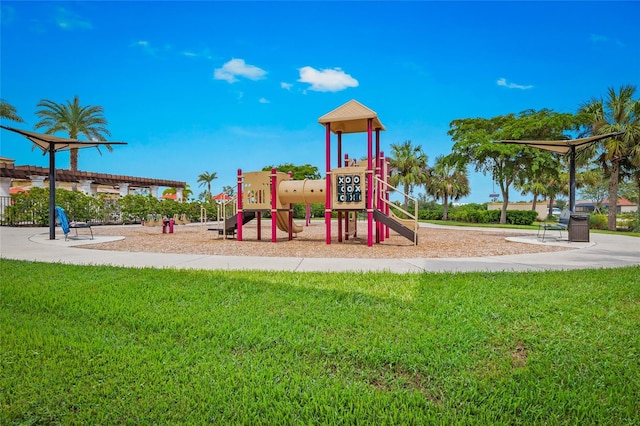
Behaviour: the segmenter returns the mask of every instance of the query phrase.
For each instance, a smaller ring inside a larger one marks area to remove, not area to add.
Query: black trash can
[[[568,228],[568,240],[571,242],[590,242],[589,227],[589,214],[585,214],[571,213]]]

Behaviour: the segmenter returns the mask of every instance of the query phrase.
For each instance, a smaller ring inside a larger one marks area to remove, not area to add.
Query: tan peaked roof
[[[40,148],[44,153],[48,152],[50,143],[54,143],[54,151],[62,151],[77,148],[77,149],[93,147],[97,147],[100,145],[118,145],[127,144],[124,142],[114,142],[92,141],[81,141],[74,139],[64,138],[51,135],[33,132],[0,125],[1,128],[20,134],[24,136]]]
[[[603,139],[624,134],[624,132],[615,132],[606,134],[577,139],[567,140],[555,140],[547,141],[543,140],[539,141],[513,140],[506,140],[500,141],[501,143],[514,144],[519,144],[540,149],[562,154],[566,154],[570,151],[572,146],[578,151],[585,148],[590,144],[602,139]]]
[[[372,129],[386,130],[378,118],[376,112],[371,110],[355,100],[350,101],[326,114],[319,118],[318,122],[324,125],[331,122],[331,131],[334,133],[342,132],[343,133],[359,133],[368,131],[368,120],[372,118]]]

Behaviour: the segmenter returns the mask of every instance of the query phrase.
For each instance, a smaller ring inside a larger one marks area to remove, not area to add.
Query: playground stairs
[[[224,228],[209,228],[209,230],[214,231],[218,231],[219,235],[227,234],[225,235],[234,235],[237,230],[237,226],[238,222],[237,219],[238,215],[234,214],[224,219]],[[246,211],[243,214],[243,225],[247,223],[256,218],[256,212]]]
[[[409,240],[413,242],[417,245],[418,243],[418,236],[416,232],[412,229],[407,226],[401,222],[412,222],[414,221],[400,219],[392,213],[392,216],[387,215],[379,210],[375,209],[373,212],[373,216],[375,220],[380,222],[392,229],[396,232]]]

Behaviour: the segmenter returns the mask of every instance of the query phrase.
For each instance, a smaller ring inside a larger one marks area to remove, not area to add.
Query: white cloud
[[[498,86],[501,86],[506,87],[510,89],[515,89],[526,90],[530,89],[534,87],[533,85],[522,85],[514,83],[508,82],[505,78],[501,78],[496,81]]]
[[[63,7],[57,7],[56,10],[55,20],[58,27],[66,30],[81,29],[91,29],[92,27],[91,22],[79,16],[78,14]]]
[[[259,103],[264,104],[269,104],[270,102],[269,100],[263,97],[259,99]]]
[[[146,40],[140,40],[135,42],[134,42],[130,45],[132,46],[140,48],[146,53],[150,55],[156,55],[159,49],[155,47],[152,46],[151,43]]]
[[[204,49],[199,51],[187,50],[182,51],[181,54],[186,57],[195,58],[203,58],[209,60],[213,58],[208,49]]]
[[[592,34],[594,33],[590,34],[590,41],[593,43],[608,43],[610,42],[615,44],[620,47],[624,46],[624,43],[617,39],[612,39],[609,37],[604,35],[598,34]]]
[[[299,82],[307,83],[311,84],[310,90],[322,92],[335,92],[343,90],[350,87],[356,87],[359,85],[358,81],[348,74],[347,74],[340,68],[317,70],[309,66],[305,66],[299,70],[300,76]]]
[[[234,58],[223,65],[222,68],[218,68],[214,70],[214,79],[220,80],[224,80],[230,83],[233,83],[238,81],[237,77],[243,77],[252,80],[258,80],[263,78],[268,73],[260,68],[255,66],[246,64],[243,59],[236,59]]]
[[[280,85],[280,87],[286,90],[290,90],[291,89],[293,85],[289,83],[283,82],[281,82]]]

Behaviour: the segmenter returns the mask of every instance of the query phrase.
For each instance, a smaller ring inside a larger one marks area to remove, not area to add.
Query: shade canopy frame
[[[560,140],[501,140],[500,143],[511,144],[518,144],[533,148],[549,151],[553,153],[564,155],[570,154],[570,178],[569,211],[575,212],[576,167],[576,153],[584,149],[597,142],[607,138],[621,136],[626,132],[613,132],[584,138]]]
[[[71,150],[72,149],[97,148],[101,145],[126,145],[126,142],[89,141],[85,141],[28,131],[7,126],[0,125],[0,128],[17,133],[25,137],[37,146],[43,151],[43,155],[49,154],[49,188],[50,192],[49,201],[49,240],[55,240],[55,189],[56,175],[55,166],[55,156],[56,152]]]

